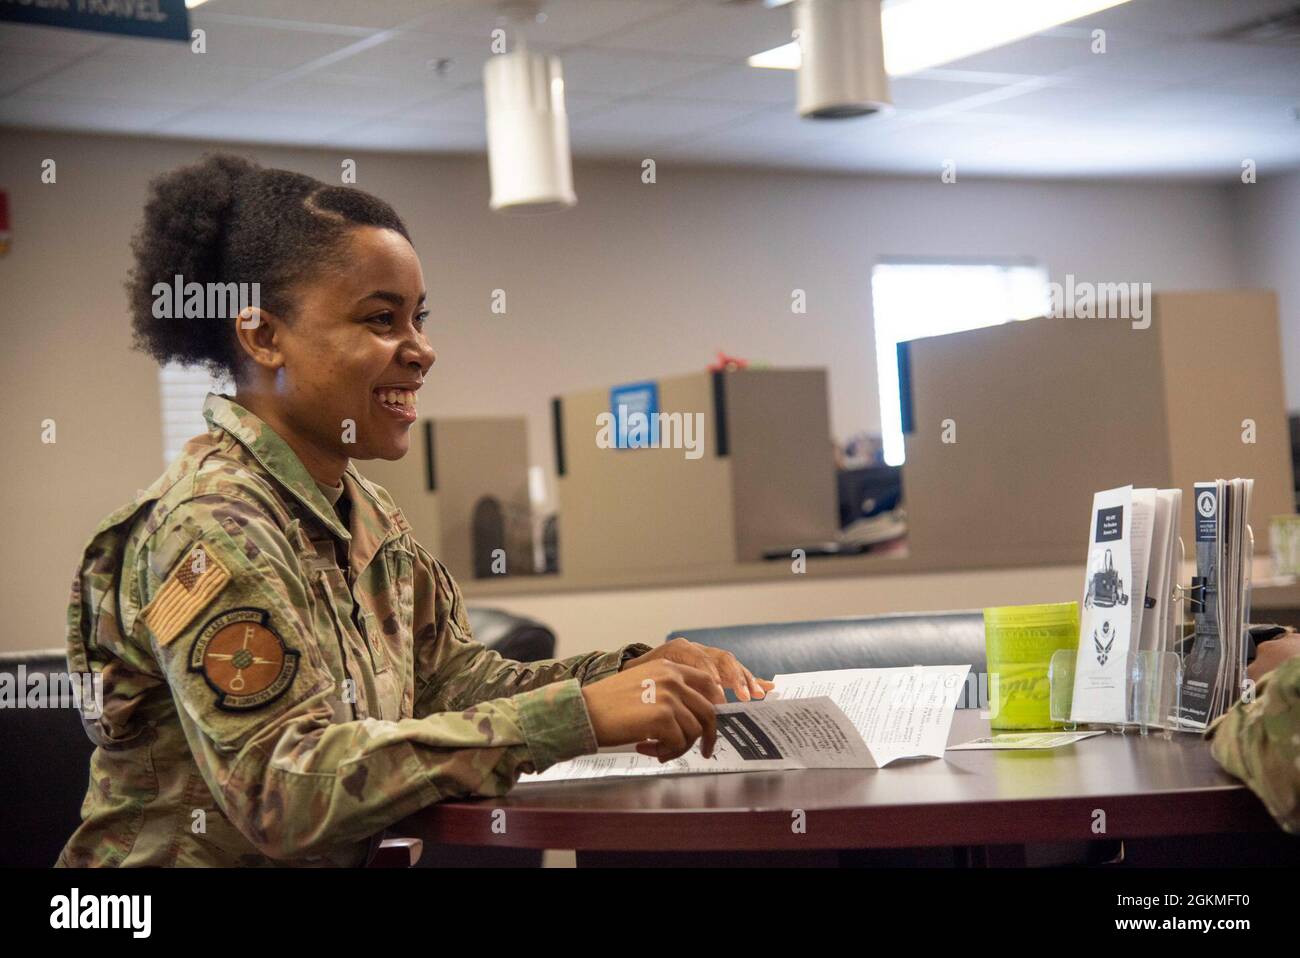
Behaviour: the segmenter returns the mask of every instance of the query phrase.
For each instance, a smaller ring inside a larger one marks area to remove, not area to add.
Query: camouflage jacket
[[[1215,721],[1206,731],[1214,758],[1231,774],[1242,780],[1258,796],[1281,827],[1291,834],[1300,834],[1300,657],[1292,657],[1262,677],[1256,686],[1253,701],[1240,702]]]
[[[390,496],[349,465],[342,480],[352,507],[348,529],[289,446],[262,421],[226,397],[209,395],[203,411],[209,426],[147,491],[99,524],[74,578],[68,614],[68,660],[73,674],[98,674],[103,701],[83,703],[82,722],[95,745],[81,823],[59,856],[59,865],[358,865],[369,859],[385,827],[431,803],[454,797],[503,795],[522,774],[597,749],[580,686],[610,675],[646,645],[531,664],[507,661],[472,638],[458,587],[445,567],[420,547]]]

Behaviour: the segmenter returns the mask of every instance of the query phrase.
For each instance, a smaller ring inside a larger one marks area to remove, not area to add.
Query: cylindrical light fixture
[[[885,69],[881,21],[881,0],[796,0],[794,17],[802,64],[798,71],[798,111],[803,118],[840,119],[860,116],[893,108]]]
[[[488,153],[491,188],[490,209],[503,212],[543,212],[571,207],[578,202],[574,190],[561,65],[558,59],[521,48],[488,58],[484,66]]]

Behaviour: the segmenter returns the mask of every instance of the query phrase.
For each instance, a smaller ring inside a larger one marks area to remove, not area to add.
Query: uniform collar
[[[267,472],[315,515],[332,532],[346,542],[352,535],[343,525],[336,511],[316,485],[315,481],[289,445],[264,421],[228,397],[210,392],[205,399],[203,415],[211,427],[223,429],[239,441]]]

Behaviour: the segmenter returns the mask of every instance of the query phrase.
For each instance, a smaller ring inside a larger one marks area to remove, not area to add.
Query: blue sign
[[[616,427],[615,448],[635,448],[658,447],[658,390],[656,382],[647,381],[614,387],[610,392],[610,408]]]
[[[0,0],[0,20],[37,24],[96,32],[188,41],[191,37],[185,0]]]

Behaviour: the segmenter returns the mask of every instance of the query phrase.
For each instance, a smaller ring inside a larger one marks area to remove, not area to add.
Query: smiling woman
[[[459,589],[444,565],[419,546],[389,493],[362,477],[353,460],[398,459],[406,453],[419,390],[436,357],[424,333],[426,291],[421,267],[404,223],[385,202],[361,192],[221,154],[164,175],[152,184],[129,283],[136,343],[162,363],[202,364],[234,381],[234,397],[209,393],[203,408],[209,431],[193,438],[154,485],[101,522],[87,545],[67,611],[70,670],[102,680],[102,700],[82,704],[83,725],[96,745],[82,821],[58,860],[65,865],[364,864],[373,854],[385,827],[432,802],[456,796],[503,794],[521,775],[607,745],[630,744],[667,761],[701,740],[707,754],[716,735],[712,708],[728,685],[747,698],[768,688],[723,652],[676,641],[653,651],[644,644],[531,664],[508,661],[473,640]],[[156,284],[253,284],[259,305],[160,315],[153,305]],[[654,703],[641,701],[646,680],[658,688]]]

